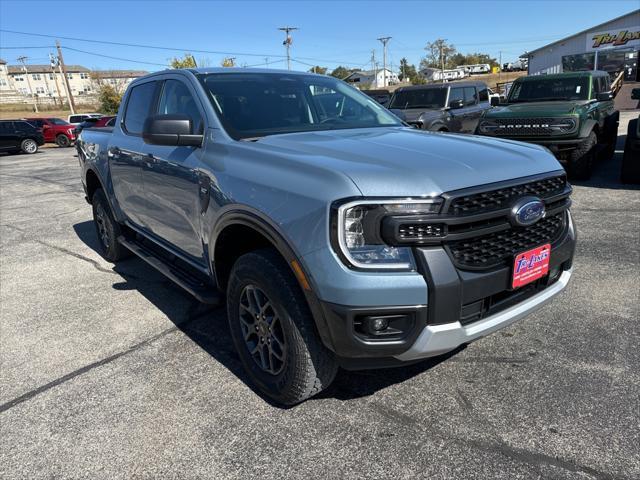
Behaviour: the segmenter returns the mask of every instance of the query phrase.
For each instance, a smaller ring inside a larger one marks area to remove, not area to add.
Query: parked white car
[[[78,125],[88,118],[100,118],[104,116],[104,114],[100,113],[82,113],[84,114],[79,114],[69,115],[68,118],[67,122],[74,125]]]

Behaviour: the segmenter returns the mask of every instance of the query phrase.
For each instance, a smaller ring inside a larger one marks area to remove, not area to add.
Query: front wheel
[[[22,141],[21,146],[21,150],[25,153],[29,154],[33,154],[37,152],[38,150],[38,145],[36,141],[32,139],[26,139]]]
[[[596,152],[597,138],[596,133],[592,131],[584,141],[578,145],[576,149],[571,152],[568,161],[568,172],[573,178],[581,180],[588,180],[591,176],[596,157]]]
[[[65,135],[63,134],[59,134],[56,138],[56,144],[60,147],[66,147],[70,146],[70,142],[69,138]]]
[[[289,267],[275,250],[265,249],[243,255],[236,262],[232,270],[227,291],[228,320],[233,341],[245,369],[252,381],[264,394],[282,404],[291,405],[301,402],[318,393],[329,386],[335,377],[338,367],[335,357],[321,342],[315,328],[315,324],[303,293]]]

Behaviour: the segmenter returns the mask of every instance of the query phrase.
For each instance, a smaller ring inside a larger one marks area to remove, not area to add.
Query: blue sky
[[[268,61],[271,66],[286,68],[282,43],[285,35],[276,28],[286,25],[300,27],[293,35],[292,57],[300,62],[333,68],[338,65],[370,68],[371,49],[375,49],[377,59],[382,60],[382,49],[377,37],[390,36],[389,60],[395,67],[404,55],[412,63],[419,63],[426,42],[444,37],[462,52],[483,51],[497,57],[501,49],[503,61],[514,60],[521,53],[637,9],[639,0],[559,1],[326,1],[256,2],[168,1],[58,1],[0,0],[0,29],[67,37],[176,48],[175,51],[84,42],[60,38],[66,63],[106,69],[116,68],[158,70],[173,56],[187,51],[206,50],[219,53],[194,53],[196,59],[207,60],[210,66],[218,66],[224,56],[235,56],[238,65],[258,65]],[[55,39],[0,32],[0,57],[13,64],[20,54],[30,57],[29,63],[45,63]],[[309,65],[293,62],[294,69],[307,70]]]

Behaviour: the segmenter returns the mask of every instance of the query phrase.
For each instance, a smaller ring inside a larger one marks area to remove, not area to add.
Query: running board
[[[182,268],[168,264],[152,251],[140,243],[127,239],[123,236],[119,236],[117,240],[122,245],[189,293],[202,303],[216,305],[221,303],[222,298],[215,286],[206,285]]]

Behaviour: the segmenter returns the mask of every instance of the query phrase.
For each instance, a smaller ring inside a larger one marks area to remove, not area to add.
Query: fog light
[[[389,325],[388,319],[379,317],[374,317],[370,319],[370,326],[371,330],[375,332],[379,332],[383,331],[387,329]]]

